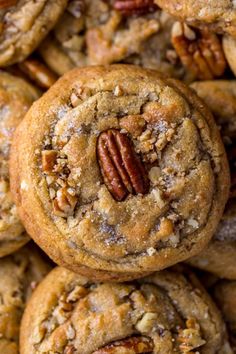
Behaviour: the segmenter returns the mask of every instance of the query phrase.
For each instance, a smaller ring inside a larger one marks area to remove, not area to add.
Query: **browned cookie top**
[[[32,246],[27,246],[10,256],[4,258],[0,260],[0,331],[1,335],[0,340],[0,353],[5,354],[18,354],[19,352],[18,343],[20,322],[26,303],[37,284],[47,273],[50,269],[49,264],[41,256],[37,248]]]
[[[29,233],[58,263],[80,272],[82,265],[96,269],[123,272],[140,272],[160,269],[184,259],[201,250],[211,237],[221,216],[228,194],[229,181],[227,161],[218,130],[211,115],[197,96],[180,82],[162,78],[157,72],[132,66],[118,65],[109,67],[90,67],[72,71],[63,77],[33,106],[15,135],[11,166],[13,190],[20,214]]]
[[[171,270],[160,272],[136,282],[119,284],[111,283],[94,283],[63,268],[57,267],[42,282],[35,291],[27,308],[22,323],[20,344],[21,354],[64,353],[69,354],[98,354],[173,353],[183,354],[192,353],[211,354],[216,353],[223,354],[232,354],[229,344],[225,340],[224,326],[218,311],[210,298],[191,273],[182,274]]]
[[[39,96],[39,92],[33,87],[23,80],[12,76],[6,73],[0,71],[0,257],[4,256],[11,253],[28,241],[28,236],[25,234],[23,226],[20,221],[10,192],[8,162],[12,135],[16,127],[22,119],[34,100],[36,100]]]
[[[207,25],[211,29],[219,33],[228,33],[236,37],[236,6],[234,0],[191,0],[155,0],[155,3],[168,12],[174,16],[191,24],[201,27]]]
[[[0,67],[2,67],[17,62],[21,61],[27,57],[39,44],[55,24],[61,14],[66,6],[68,0],[37,0],[33,1],[29,0],[2,0],[0,3]]]

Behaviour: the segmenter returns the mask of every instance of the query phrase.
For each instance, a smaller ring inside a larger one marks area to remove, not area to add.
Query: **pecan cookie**
[[[208,106],[212,111],[220,127],[223,140],[224,141],[230,164],[231,174],[231,185],[230,198],[228,202],[222,219],[212,241],[204,251],[189,261],[191,265],[213,273],[223,278],[232,279],[236,279],[236,198],[236,149],[235,145],[236,137],[236,81],[216,81],[197,82],[192,84],[198,95],[204,99]]]
[[[236,6],[234,0],[206,0],[167,0],[155,0],[155,3],[168,12],[172,15],[188,23],[198,27],[201,27],[206,25],[214,32],[231,34],[232,36],[236,36]]]
[[[173,270],[163,271],[135,282],[119,284],[111,283],[92,283],[87,279],[58,266],[43,280],[34,293],[27,307],[23,317],[20,336],[20,344],[21,354],[65,353],[88,354],[106,354],[165,353],[193,353],[197,352],[203,354],[224,353],[233,354],[225,338],[225,330],[223,322],[219,313],[209,296],[192,273],[179,273]]]
[[[111,279],[114,271],[118,280],[140,276],[145,272],[159,270],[199,253],[206,245],[214,233],[228,197],[229,177],[227,160],[217,127],[209,111],[193,92],[177,80],[162,78],[158,72],[124,64],[104,67],[90,67],[73,70],[57,81],[42,98],[37,101],[26,116],[15,135],[11,157],[12,189],[20,215],[28,232],[53,260],[70,269],[96,279]]]
[[[59,17],[62,13],[67,4],[67,0],[38,0],[34,1],[24,0],[5,0],[0,2],[0,67],[6,66],[23,60],[35,49],[55,24]]]
[[[220,308],[229,330],[229,335],[232,347],[233,347],[234,353],[236,353],[236,281],[232,281],[222,280],[217,283],[213,289],[213,295],[215,300],[219,307]]]
[[[22,119],[34,100],[36,100],[39,96],[39,92],[26,82],[21,79],[12,76],[6,73],[0,71],[0,152],[0,257],[2,257],[13,252],[27,242],[29,238],[25,233],[22,225],[18,217],[15,205],[14,205],[10,191],[9,180],[8,162],[10,145],[13,132],[16,127]]]
[[[47,261],[43,259],[35,246],[31,245],[23,248],[19,251],[11,255],[0,260],[0,297],[1,301],[0,308],[0,354],[19,354],[18,344],[20,322],[24,309],[25,305],[38,282],[47,274],[51,267]]]
[[[168,74],[173,77],[190,79],[189,74],[181,64],[175,51],[171,43],[171,29],[175,20],[169,15],[163,11],[154,7],[152,0],[145,1],[89,0],[80,1],[70,0],[63,16],[47,39],[43,42],[39,50],[43,58],[52,69],[60,75],[75,67],[81,67],[87,65],[103,65],[121,62],[139,65],[150,68],[157,69]]]

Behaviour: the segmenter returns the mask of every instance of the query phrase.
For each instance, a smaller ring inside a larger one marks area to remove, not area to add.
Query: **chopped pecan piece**
[[[29,59],[29,58],[24,61],[18,65],[22,72],[26,74],[32,81],[36,82],[36,84],[44,89],[48,89],[49,88],[54,84],[57,79],[57,76],[45,65],[41,62],[35,59]]]
[[[108,189],[113,196],[115,200],[120,201],[124,200],[129,193],[134,194],[144,194],[148,192],[149,186],[149,182],[146,171],[140,159],[135,152],[127,135],[123,134],[119,131],[114,129],[110,129],[100,134],[97,144],[97,150],[98,160],[105,183]]]
[[[128,132],[135,137],[137,137],[142,134],[143,131],[146,124],[146,122],[144,118],[143,119],[141,115],[131,115],[123,117],[120,121],[120,127]]]
[[[139,15],[151,12],[153,12],[157,9],[157,5],[154,4],[154,0],[115,0],[114,4],[114,8],[119,11],[124,15],[128,16],[133,15]]]
[[[226,67],[226,62],[221,43],[216,34],[210,32],[208,28],[198,29],[194,29],[194,30],[184,23],[175,22],[172,29],[172,43],[183,65],[193,73],[196,78],[203,80],[210,80],[223,75]]]
[[[121,349],[123,349],[125,354],[125,350],[127,350],[127,353],[150,353],[152,352],[154,347],[151,339],[144,337],[132,337],[130,338],[115,342],[104,347],[92,353],[95,354],[119,354]]]
[[[179,348],[182,354],[193,352],[191,351],[197,348],[198,348],[206,343],[206,341],[201,337],[200,328],[199,324],[198,324],[194,318],[191,318],[186,321],[186,329],[181,329],[179,332],[178,338],[177,339],[179,344]]]
[[[68,188],[64,187],[60,189],[59,189],[56,194],[56,198],[53,201],[53,211],[55,215],[62,217],[66,217],[72,215],[75,207],[78,200],[77,196],[75,196],[71,195],[68,191]]]
[[[55,150],[43,150],[42,153],[42,168],[43,172],[48,174],[52,172],[54,167],[56,163],[57,155],[57,151]]]
[[[0,0],[0,9],[10,7],[16,5],[17,1],[18,0]]]

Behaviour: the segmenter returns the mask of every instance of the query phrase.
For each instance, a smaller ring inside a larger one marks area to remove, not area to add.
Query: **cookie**
[[[0,71],[0,108],[1,112],[0,117],[0,257],[2,257],[13,252],[25,244],[29,239],[24,230],[23,226],[20,221],[16,210],[16,206],[14,205],[10,191],[8,166],[9,152],[13,131],[22,119],[34,100],[36,100],[39,96],[39,92],[25,81],[8,74],[4,72]]]
[[[39,1],[19,0],[21,1],[13,0],[6,0],[1,2],[0,7],[0,67],[6,66],[24,60],[39,44],[55,24],[59,17],[62,13],[67,4],[67,0],[43,0]]]
[[[165,12],[153,7],[153,1],[149,1],[149,5],[144,6],[141,12],[136,10],[134,2],[119,1],[113,0],[106,1],[100,0],[85,0],[80,2],[78,7],[78,1],[69,1],[67,9],[55,28],[42,44],[39,50],[42,57],[51,68],[60,75],[75,67],[82,67],[86,65],[106,65],[120,62],[134,64],[158,70],[176,78],[188,78],[189,74],[180,63],[171,43],[171,29],[175,20]]]
[[[19,337],[20,323],[26,303],[31,295],[37,284],[49,271],[51,267],[41,255],[36,247],[32,245],[28,245],[17,252],[0,260],[0,296],[1,300],[0,313],[0,331],[1,335],[0,340],[0,353],[5,354],[19,354]]]
[[[209,111],[193,92],[177,80],[162,78],[158,72],[127,65],[115,65],[104,67],[90,67],[73,70],[60,79],[33,105],[15,134],[11,158],[11,179],[12,191],[21,217],[28,232],[54,261],[74,271],[96,279],[111,279],[115,273],[118,280],[140,276],[144,273],[162,269],[199,253],[210,240],[216,228],[228,197],[229,177],[227,160],[217,127]]]
[[[235,354],[236,350],[236,281],[232,281],[222,280],[216,284],[213,290],[214,298],[216,301],[223,314],[224,320],[225,320],[229,330],[231,344]]]
[[[231,0],[218,0],[220,1],[210,0],[207,1],[203,0],[168,0],[170,1],[162,0],[155,0],[155,3],[167,12],[183,21],[201,28],[202,27],[207,26],[211,31],[221,33],[227,33],[233,36],[236,36],[236,9],[235,2]]]
[[[123,353],[127,354],[142,353],[183,353],[198,352],[202,354],[207,353],[232,353],[230,347],[225,338],[225,327],[218,310],[207,293],[192,273],[182,274],[172,270],[156,273],[139,281],[121,284],[111,283],[92,283],[87,279],[58,266],[43,280],[34,293],[27,307],[23,317],[20,336],[20,346],[21,354],[61,353],[94,354]]]
[[[212,111],[220,128],[223,140],[224,140],[230,163],[231,173],[231,186],[230,199],[227,204],[224,214],[217,231],[213,239],[206,249],[197,256],[189,261],[191,265],[213,273],[220,277],[230,279],[236,279],[236,265],[235,261],[236,255],[236,190],[235,186],[236,182],[235,151],[236,127],[236,122],[235,118],[236,114],[236,81],[233,80],[229,81],[216,81],[197,82],[192,85],[200,97],[204,99],[208,106]]]

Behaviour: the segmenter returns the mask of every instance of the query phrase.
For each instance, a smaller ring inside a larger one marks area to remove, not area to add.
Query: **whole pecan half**
[[[187,24],[179,22],[175,22],[172,29],[172,43],[183,65],[193,73],[196,78],[203,80],[209,80],[220,76],[224,73],[226,66],[226,62],[221,43],[216,34],[210,32],[208,28],[198,29],[194,29],[188,26]]]
[[[115,0],[114,3],[114,8],[119,11],[124,15],[139,15],[155,11],[157,9],[157,5],[154,4],[154,0]]]
[[[144,194],[148,192],[149,186],[149,182],[146,171],[140,159],[135,152],[130,140],[126,134],[122,134],[119,130],[111,129],[100,134],[97,143],[97,154],[98,160],[105,184],[115,200],[120,201],[124,200],[129,193],[134,194]]]
[[[153,350],[153,343],[151,339],[144,337],[132,337],[130,338],[115,342],[104,347],[92,353],[95,354],[117,354],[121,352],[120,350],[123,349],[124,351],[121,351],[125,353],[125,349],[126,351],[130,353],[151,353]]]

